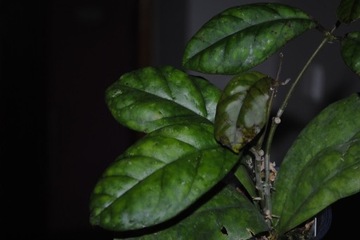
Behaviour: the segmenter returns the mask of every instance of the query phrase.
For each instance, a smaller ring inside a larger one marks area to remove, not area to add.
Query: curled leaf
[[[218,141],[231,149],[235,152],[238,153],[242,147],[252,140],[261,130],[267,121],[267,113],[270,96],[271,83],[272,79],[262,73],[256,72],[248,72],[235,76],[229,83],[224,90],[218,103],[215,121],[215,136]]]

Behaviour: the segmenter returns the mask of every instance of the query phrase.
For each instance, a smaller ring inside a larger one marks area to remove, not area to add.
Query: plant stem
[[[329,40],[333,39],[333,36],[331,35],[334,31],[336,29],[337,25],[330,31],[331,32],[325,33],[325,37],[314,52],[310,57],[297,77],[294,82],[291,86],[282,104],[277,113],[276,117],[280,119],[284,111],[287,106],[289,99],[292,95],[295,88],[297,84],[307,69],[312,62],[315,57],[318,53]],[[275,128],[277,127],[275,126],[279,124],[276,124],[271,128]]]
[[[300,72],[288,91],[284,100],[275,117],[273,117],[271,125],[267,139],[265,149],[265,157],[264,161],[265,169],[265,174],[266,176],[264,184],[264,197],[265,197],[264,201],[265,205],[264,209],[265,215],[268,219],[271,219],[272,211],[271,194],[270,194],[272,186],[270,180],[270,150],[273,139],[277,126],[280,124],[282,115],[287,107],[289,100],[293,93],[299,81],[312,62],[315,57],[324,46],[332,37],[332,32],[336,29],[337,25],[327,34],[325,34],[325,37],[310,57]]]

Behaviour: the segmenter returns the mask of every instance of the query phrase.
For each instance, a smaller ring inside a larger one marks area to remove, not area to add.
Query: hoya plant
[[[360,95],[355,92],[325,107],[300,133],[278,165],[271,157],[272,146],[276,139],[276,131],[296,86],[318,52],[329,43],[338,44],[344,64],[356,75],[360,75],[360,32],[352,31],[339,35],[335,34],[341,26],[351,24],[360,17],[360,0],[342,0],[337,8],[335,26],[328,30],[303,10],[287,5],[276,3],[256,3],[232,7],[221,12],[203,25],[187,43],[182,60],[183,69],[177,69],[171,66],[145,67],[124,74],[106,90],[106,103],[114,118],[125,127],[142,133],[137,141],[119,156],[104,172],[94,188],[90,201],[90,224],[116,233],[113,238],[142,239],[217,239],[314,239],[314,219],[316,215],[338,200],[360,192]],[[283,90],[284,79],[254,70],[254,68],[282,49],[288,42],[310,30],[321,33],[324,38],[306,61],[298,75],[292,79],[279,108],[273,111],[276,92]],[[232,76],[222,91],[199,73]]]

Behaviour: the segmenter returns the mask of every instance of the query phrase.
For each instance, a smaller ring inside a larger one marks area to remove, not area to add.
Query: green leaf
[[[175,225],[162,231],[136,238],[128,238],[128,239],[151,240],[165,239],[182,240],[198,240],[200,239],[212,240],[249,239],[255,234],[262,232],[268,231],[269,229],[262,215],[248,199],[231,187],[226,187],[192,214]]]
[[[354,72],[358,75],[360,75],[360,32],[351,32],[346,35],[341,41],[341,51],[342,57],[347,66]]]
[[[215,116],[215,111],[217,102],[220,96],[220,90],[204,79],[199,77],[191,76],[181,71],[169,66],[158,68],[148,67],[124,74],[120,79],[111,85],[106,92],[106,101],[111,112],[115,119],[120,123],[134,130],[146,132],[147,133],[162,127],[173,124],[197,121],[203,121],[202,118],[213,121]]]
[[[239,181],[249,195],[253,198],[258,196],[257,191],[255,187],[254,181],[250,174],[248,167],[246,167],[245,163],[240,165],[239,165],[234,174],[235,176]],[[244,161],[244,158],[251,160],[249,155],[244,155],[242,161]]]
[[[107,229],[119,231],[143,228],[163,222],[175,216],[192,204],[222,179],[231,169],[237,161],[239,156],[220,146],[213,137],[213,125],[207,122],[202,124],[196,123],[190,123],[171,125],[152,132],[132,146],[123,154],[106,171],[94,189],[91,199],[91,223]]]
[[[348,24],[360,18],[360,0],[342,0],[340,3],[340,4],[337,9],[337,18],[342,22]]]
[[[311,218],[323,209],[340,199],[354,194],[360,191],[360,99],[358,94],[354,94],[346,98],[332,104],[323,110],[315,119],[311,121],[298,137],[286,155],[280,166],[275,184],[275,191],[273,195],[273,214],[279,216],[279,221],[275,227],[281,234]]]
[[[188,69],[194,70],[200,72],[218,74],[236,74],[248,70],[264,61],[292,39],[298,36],[307,30],[314,28],[316,25],[315,21],[308,15],[299,9],[281,4],[275,3],[256,3],[227,9],[211,19],[201,27],[199,31],[191,38],[186,47],[183,59],[183,66]]]
[[[267,120],[267,111],[270,97],[269,97],[271,85],[271,78],[259,72],[248,72],[235,76],[228,84],[225,88],[218,103],[215,121],[215,136],[217,140],[237,153],[261,131]]]

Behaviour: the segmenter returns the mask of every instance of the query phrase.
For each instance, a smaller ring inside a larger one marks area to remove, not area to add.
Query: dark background
[[[110,233],[91,227],[88,222],[90,193],[101,173],[135,138],[134,134],[119,125],[112,117],[105,104],[104,97],[105,89],[123,73],[135,69],[138,65],[137,51],[138,1],[133,0],[109,1],[68,0],[56,1],[1,1],[1,46],[0,127],[1,214],[0,239],[20,239],[24,237],[34,239],[112,239]]]
[[[20,1],[2,0],[0,4],[1,30],[0,67],[0,179],[1,214],[0,239],[19,239],[23,238],[44,239],[112,239],[112,233],[90,226],[88,219],[89,212],[88,207],[90,193],[105,168],[136,139],[135,134],[117,124],[110,114],[104,102],[104,90],[121,75],[147,63],[151,54],[146,45],[152,40],[145,38],[153,33],[140,31],[147,30],[139,3],[147,1],[124,0],[92,1],[78,0]],[[333,204],[334,218],[327,239],[336,239],[330,236],[341,236],[345,239],[350,239],[357,231],[355,223],[359,210],[359,194]],[[176,34],[183,35],[182,27]],[[175,5],[169,4],[163,7],[178,7]],[[173,34],[173,39],[180,37]],[[355,217],[349,214],[356,212]],[[157,13],[161,14],[160,8]]]

